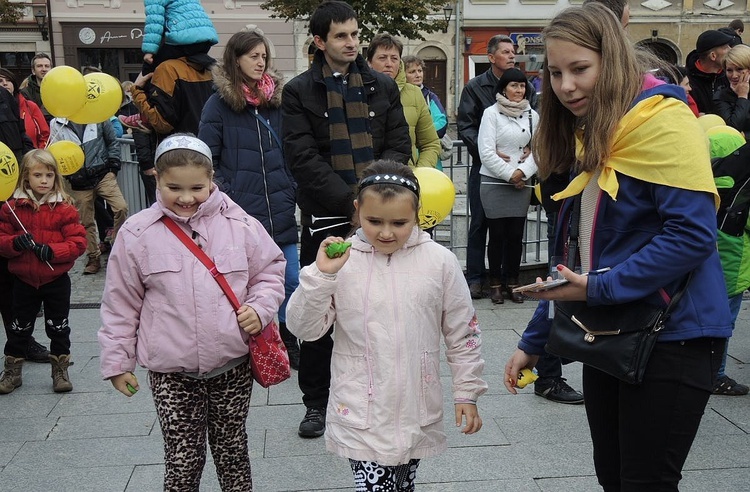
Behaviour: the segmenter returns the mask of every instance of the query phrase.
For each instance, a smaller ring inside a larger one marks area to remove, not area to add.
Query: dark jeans
[[[468,196],[470,213],[471,213],[467,243],[467,280],[469,284],[481,283],[485,275],[485,253],[487,241],[487,236],[488,226],[481,201],[480,192],[480,185],[481,177],[479,173],[481,166],[480,160],[472,158],[472,165],[470,171],[468,183]]]
[[[143,174],[143,172],[139,172],[144,188],[144,192],[146,200],[147,206],[150,207],[156,200],[156,180],[155,176]]]
[[[15,277],[8,271],[8,261],[6,258],[0,257],[0,312],[7,336],[7,331],[10,327],[12,320],[12,298],[13,286]]]
[[[605,492],[624,492],[677,491],[683,466],[699,426],[705,407],[710,396],[726,344],[726,339],[699,338],[678,342],[656,343],[645,374],[643,383],[639,385],[628,384],[585,365],[583,369],[583,386],[586,397],[585,406],[594,448],[594,463],[598,479]]]
[[[5,329],[8,336],[4,351],[5,355],[10,355],[14,357],[24,357],[33,333],[36,317],[43,302],[44,305],[45,331],[51,342],[50,353],[58,356],[70,353],[70,329],[68,319],[70,306],[71,288],[71,283],[69,275],[65,273],[51,282],[36,288],[18,279],[14,282],[13,291],[13,310],[14,318],[9,329]]]
[[[114,227],[114,216],[110,208],[106,204],[103,198],[96,195],[94,204],[95,210],[95,218],[100,242],[104,242],[106,235],[106,230]]]
[[[307,408],[317,407],[326,408],[329,394],[331,354],[333,349],[333,325],[324,336],[316,341],[308,342],[304,341],[300,343],[300,365],[298,373],[299,387],[303,394],[303,402]],[[304,267],[314,262],[321,242],[328,236],[338,236],[345,237],[351,230],[351,226],[347,224],[336,228],[319,231],[311,235],[309,226],[303,226],[300,241],[300,266]],[[314,228],[338,222],[338,220],[323,222],[324,225],[315,224]]]
[[[520,270],[520,265],[523,249],[523,234],[526,217],[503,217],[505,218],[487,219],[489,234],[489,241],[487,251],[490,278],[504,285],[511,284],[517,284]]]

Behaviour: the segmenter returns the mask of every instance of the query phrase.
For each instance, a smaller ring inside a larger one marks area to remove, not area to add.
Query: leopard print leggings
[[[250,366],[249,361],[211,379],[195,379],[180,373],[160,373],[149,371],[148,376],[164,441],[165,463],[164,491],[199,491],[202,472],[206,461],[206,440],[207,436],[222,491],[252,492],[252,480],[246,430],[246,421],[248,414],[253,381]]]

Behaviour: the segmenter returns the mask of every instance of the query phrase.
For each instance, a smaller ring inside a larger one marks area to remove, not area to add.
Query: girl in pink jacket
[[[213,169],[210,147],[191,135],[174,135],[164,140],[156,149],[157,203],[124,222],[110,255],[101,312],[102,325],[98,335],[101,351],[101,373],[119,391],[130,398],[140,388],[133,372],[136,362],[146,369],[164,440],[165,456],[164,490],[198,490],[206,456],[206,433],[222,490],[253,490],[245,424],[247,418],[253,380],[248,355],[248,338],[270,323],[284,298],[284,257],[262,225],[216,188],[212,181]],[[236,313],[211,273],[161,220],[163,215],[172,219],[207,253],[243,305]]]
[[[411,168],[392,161],[378,161],[364,170],[354,205],[361,227],[351,239],[351,248],[341,255],[331,258],[325,253],[329,245],[344,241],[339,237],[329,237],[322,242],[315,262],[301,270],[299,287],[291,297],[287,310],[287,327],[300,338],[309,341],[321,338],[335,321],[334,348],[331,364],[331,386],[326,415],[326,444],[329,451],[349,459],[357,490],[412,491],[419,459],[439,454],[446,449],[446,437],[443,428],[443,397],[439,366],[441,333],[452,374],[456,427],[466,420],[462,433],[473,434],[483,426],[475,403],[488,387],[481,377],[484,363],[480,353],[481,339],[469,290],[456,257],[418,228],[419,186]]]

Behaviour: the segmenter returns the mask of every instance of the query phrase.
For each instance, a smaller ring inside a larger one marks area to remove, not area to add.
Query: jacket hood
[[[248,104],[241,90],[237,90],[230,82],[226,73],[222,65],[217,64],[212,71],[213,75],[213,81],[220,98],[235,112],[242,112],[246,108]],[[275,85],[274,92],[271,98],[268,102],[268,106],[274,108],[280,107],[281,103],[281,98],[283,77],[272,69],[266,71],[273,80]]]
[[[399,71],[396,76],[395,80],[398,86],[399,90],[400,91],[401,91],[407,82],[405,74],[405,67],[403,61],[401,61]]]
[[[393,254],[397,254],[402,251],[407,251],[423,243],[431,241],[430,235],[423,231],[417,226],[415,226],[403,247],[398,251]],[[374,248],[367,239],[362,228],[358,228],[351,240],[352,244],[352,249],[367,253],[373,253],[375,252]]]

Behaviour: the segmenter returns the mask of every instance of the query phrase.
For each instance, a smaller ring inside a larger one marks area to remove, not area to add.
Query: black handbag
[[[690,271],[666,307],[659,307],[640,300],[622,304],[590,306],[584,301],[555,301],[555,312],[549,337],[545,348],[547,352],[568,359],[578,361],[595,368],[630,384],[638,384],[642,382],[649,358],[660,331],[668,320],[672,311],[684,293],[692,275]],[[575,200],[569,228],[570,234],[568,245],[568,264],[573,266],[577,255],[578,225],[580,213],[580,194]]]

